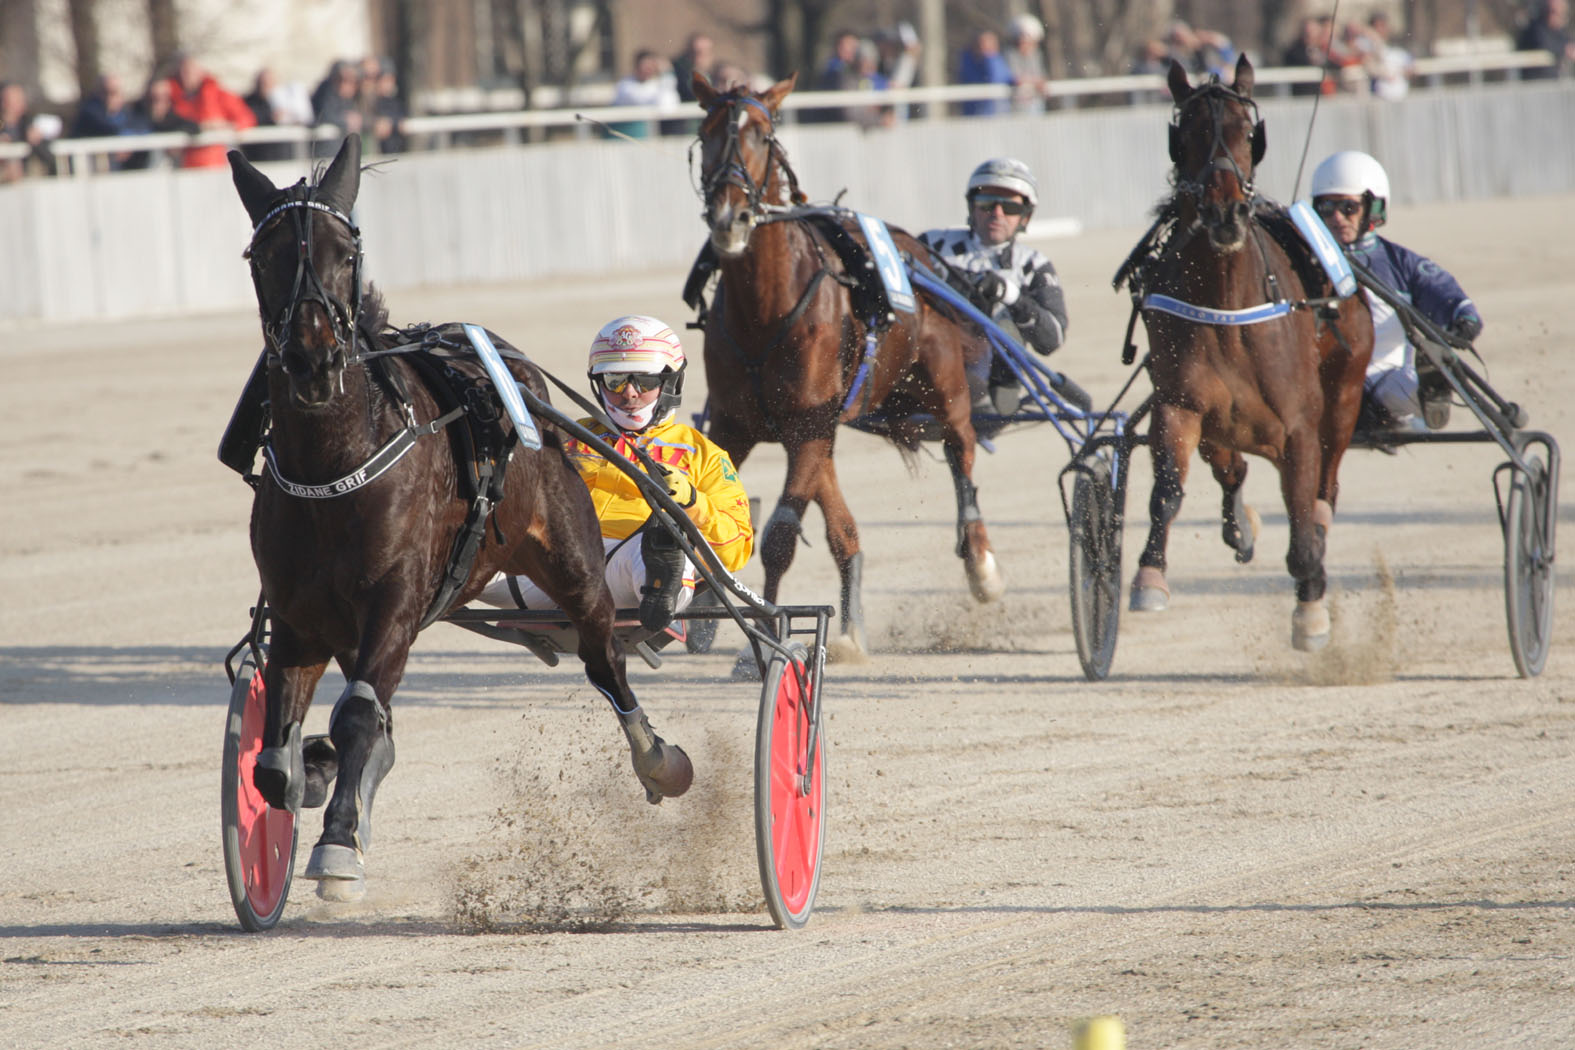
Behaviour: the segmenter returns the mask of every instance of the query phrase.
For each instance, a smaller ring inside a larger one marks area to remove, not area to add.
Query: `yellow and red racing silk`
[[[635,443],[660,465],[686,475],[696,491],[696,503],[686,511],[729,572],[737,572],[752,554],[753,536],[747,496],[728,453],[697,430],[676,421],[651,425],[638,434],[611,431],[589,419],[580,421],[630,461],[639,464],[633,451]],[[595,450],[572,437],[566,444],[566,453],[588,486],[604,537],[621,540],[633,534],[648,518],[652,510],[633,480]]]

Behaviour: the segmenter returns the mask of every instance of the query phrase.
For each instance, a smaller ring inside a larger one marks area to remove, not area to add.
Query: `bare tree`
[[[85,98],[96,91],[101,70],[101,59],[96,0],[69,0],[69,21],[75,49],[75,65],[78,84],[79,98]]]
[[[152,71],[155,76],[164,71],[164,67],[180,47],[178,12],[174,0],[147,0],[149,27],[152,49]]]

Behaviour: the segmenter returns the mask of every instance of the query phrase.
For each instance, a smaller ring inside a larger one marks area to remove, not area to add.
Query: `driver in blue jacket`
[[[1359,151],[1342,151],[1327,157],[1316,169],[1310,182],[1314,208],[1351,257],[1435,324],[1470,343],[1484,328],[1479,312],[1454,277],[1433,261],[1376,234],[1375,229],[1386,221],[1389,181],[1383,168],[1372,156]],[[1374,347],[1365,382],[1365,395],[1383,426],[1408,427],[1419,413],[1429,429],[1439,429],[1448,423],[1451,391],[1447,380],[1424,355],[1419,358],[1393,308],[1368,291],[1375,331]]]

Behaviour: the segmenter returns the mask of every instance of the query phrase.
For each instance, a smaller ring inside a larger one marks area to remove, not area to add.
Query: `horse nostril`
[[[305,354],[298,349],[293,348],[285,350],[281,357],[281,362],[285,371],[292,376],[304,376],[310,372],[310,363]]]

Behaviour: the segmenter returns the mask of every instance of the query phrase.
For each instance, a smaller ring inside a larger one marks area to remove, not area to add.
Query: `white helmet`
[[[1388,177],[1382,165],[1367,153],[1352,150],[1334,153],[1318,165],[1312,176],[1310,191],[1313,198],[1328,195],[1362,197],[1369,194],[1374,203],[1370,211],[1376,223],[1381,222],[1385,214],[1390,190]]]
[[[995,187],[1018,193],[1025,197],[1031,210],[1037,205],[1037,182],[1026,164],[1013,158],[992,158],[977,166],[969,177],[965,196],[971,198],[975,192],[984,187]]]
[[[600,399],[602,395],[601,383],[595,377],[607,372],[622,372],[662,376],[661,393],[656,403],[653,421],[662,423],[674,413],[681,397],[686,360],[678,335],[666,323],[647,315],[626,315],[608,322],[597,333],[590,347],[588,374]]]

